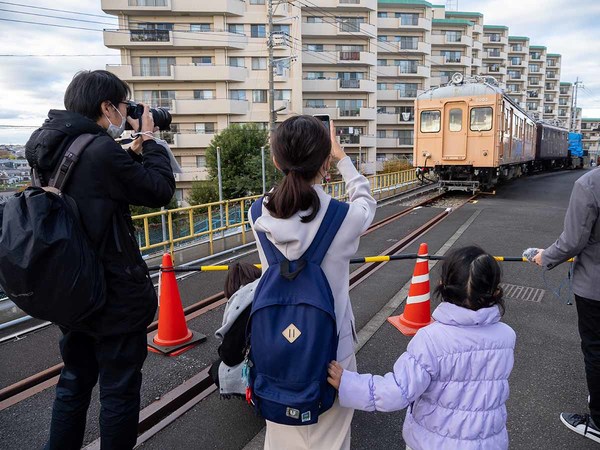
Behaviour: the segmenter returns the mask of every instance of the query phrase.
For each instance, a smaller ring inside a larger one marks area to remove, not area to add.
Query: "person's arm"
[[[370,189],[370,184],[366,177],[359,173],[341,147],[335,136],[335,128],[332,121],[330,123],[330,131],[332,147],[332,159],[337,162],[337,167],[346,184],[346,190],[349,196],[350,209],[348,213],[349,219],[355,225],[351,228],[356,231],[356,236],[360,236],[369,226],[374,218],[377,205],[376,200],[372,197]]]
[[[246,329],[251,310],[251,304],[240,314],[231,327],[225,334],[221,345],[218,350],[218,352],[223,361],[226,365],[231,367],[241,363],[244,359],[244,352],[246,344]]]
[[[564,229],[557,241],[552,245],[538,255],[538,259],[543,267],[551,269],[558,265],[579,254],[588,243],[591,231],[598,217],[598,207],[592,191],[589,186],[576,182],[573,189],[564,222]]]
[[[341,406],[360,410],[388,412],[404,409],[422,395],[431,383],[432,377],[436,372],[437,362],[430,352],[426,343],[429,339],[425,333],[421,332],[419,337],[413,338],[406,352],[400,356],[394,365],[393,371],[383,376],[358,373],[346,370],[341,373],[341,380],[339,384],[339,397]],[[416,338],[419,342],[413,345]],[[330,368],[330,377],[332,372]]]

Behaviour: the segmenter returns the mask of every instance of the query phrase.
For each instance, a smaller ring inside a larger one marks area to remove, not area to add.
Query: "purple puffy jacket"
[[[498,306],[473,311],[443,301],[432,314],[436,322],[418,331],[394,366],[393,372],[384,376],[361,374],[344,370],[339,391],[341,406],[368,411],[394,411],[409,407],[404,423],[403,436],[406,444],[414,450],[450,449],[471,450],[508,449],[507,416],[505,403],[509,396],[508,378],[513,367],[514,360],[515,332],[507,325],[500,322],[501,315]]]

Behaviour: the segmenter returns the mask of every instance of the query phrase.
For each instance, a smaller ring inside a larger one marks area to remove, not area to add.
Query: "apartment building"
[[[378,38],[377,53],[377,151],[376,158],[378,162],[393,158],[412,157],[414,126],[414,99],[417,93],[430,88],[432,40],[432,8],[425,2],[416,1],[410,2],[380,2],[377,17]]]
[[[528,81],[527,94],[526,109],[534,118],[543,119],[544,101],[545,75],[546,67],[546,57],[547,49],[543,46],[536,46],[530,45],[529,50]]]
[[[560,90],[560,55],[546,53],[545,47],[529,46],[529,38],[509,35],[507,26],[485,25],[482,13],[451,11],[424,0],[304,0],[297,2],[274,0],[274,77],[277,120],[282,121],[294,114],[328,114],[335,120],[336,132],[347,152],[364,173],[372,173],[381,166],[380,161],[395,158],[413,159],[414,99],[419,92],[447,83],[456,71],[465,75],[491,75],[523,106],[542,117],[564,118],[564,102],[570,98]],[[133,90],[133,98],[156,107],[168,107],[173,115],[173,132],[164,133],[184,171],[177,175],[177,198],[184,202],[193,181],[207,179],[205,152],[214,136],[233,123],[257,123],[267,128],[270,119],[268,97],[268,0],[102,0],[102,10],[118,17],[119,29],[104,31],[105,46],[121,50],[121,64],[106,67],[129,83]]]
[[[559,88],[558,111],[558,115],[557,117],[563,127],[571,129],[572,114],[573,88],[573,83],[569,82],[560,82]]]
[[[457,19],[470,21],[472,24],[472,46],[471,53],[472,57],[471,62],[471,69],[469,75],[480,75],[482,72],[482,67],[483,63],[482,59],[483,55],[483,25],[484,19],[483,14],[476,12],[452,11],[445,11],[445,17],[449,19]]]
[[[596,154],[600,151],[600,118],[581,118],[581,128],[583,149],[591,153]]]
[[[340,137],[340,141],[355,164],[364,171],[371,173],[375,170],[377,85],[377,0],[324,0],[317,2],[308,2],[308,7],[296,8],[295,14],[299,14],[301,23],[301,47],[303,55],[301,59],[303,108],[304,114],[329,114],[336,126],[336,134]],[[398,70],[408,68],[402,65]]]
[[[543,118],[546,120],[558,120],[558,114],[560,83],[560,77],[561,55],[547,53],[544,91],[544,111]]]
[[[512,99],[520,106],[526,108],[527,94],[529,56],[529,38],[521,36],[509,36],[508,40],[509,44],[508,60],[507,73],[506,90]]]
[[[509,30],[507,26],[493,25],[484,25],[483,30],[483,65],[481,74],[491,76],[495,78],[501,88],[506,88],[508,52],[508,38]]]

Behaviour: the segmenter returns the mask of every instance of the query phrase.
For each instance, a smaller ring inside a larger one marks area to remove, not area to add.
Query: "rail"
[[[242,244],[246,244],[247,240],[246,234],[250,231],[247,215],[248,210],[254,200],[258,199],[261,195],[255,195],[242,198],[165,210],[133,216],[134,225],[136,229],[136,238],[143,254],[148,254],[167,249],[172,255],[178,246],[194,243],[208,243],[210,256],[214,253],[214,240],[224,236],[235,234],[241,234]],[[380,194],[388,190],[408,188],[418,181],[414,169],[371,176],[367,177],[373,194]],[[344,181],[322,184],[325,192],[338,200],[345,201],[348,197]]]

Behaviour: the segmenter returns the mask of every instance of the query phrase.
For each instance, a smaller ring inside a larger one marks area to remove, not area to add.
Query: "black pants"
[[[581,341],[581,346],[584,357],[586,375],[590,399],[589,407],[591,415],[595,423],[600,426],[600,301],[592,300],[575,295],[576,303],[578,314],[578,324]]]
[[[69,331],[64,334],[60,342],[60,350],[65,365],[58,382],[53,408],[49,442],[45,445],[47,450],[59,449],[63,450],[80,449],[83,442],[87,412],[90,403],[92,391],[99,378],[100,400],[100,428],[101,446],[103,450],[124,449],[131,450],[136,443],[140,403],[141,369],[147,354],[146,332],[102,338],[94,338],[84,333]]]

